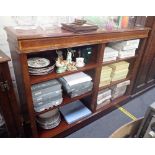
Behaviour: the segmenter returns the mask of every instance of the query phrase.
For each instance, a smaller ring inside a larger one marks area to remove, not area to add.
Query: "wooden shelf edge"
[[[87,121],[89,122],[89,121],[93,122],[92,121],[91,119],[95,119],[92,117],[96,117],[96,116],[101,114],[101,113],[106,111],[111,108],[120,103],[127,100],[130,97],[128,96],[123,96],[119,98],[114,100],[114,101],[103,107],[95,111],[95,112],[88,116],[74,123],[69,125],[68,123],[67,125],[67,123],[63,118],[59,126],[53,129],[49,130],[43,130],[39,131],[39,137],[42,138],[56,137],[58,136],[59,138],[59,134],[64,134],[64,136],[66,131],[67,133],[67,130],[71,130],[72,128],[76,128],[76,127],[81,125],[83,123]],[[74,131],[77,129],[73,129]]]
[[[116,63],[122,61],[133,59],[137,57],[139,55],[135,55],[135,56],[123,58],[112,61],[103,62],[102,65],[103,66],[110,65],[108,64]]]
[[[69,96],[65,96],[63,101],[60,105],[56,106],[53,107],[48,109],[41,112],[36,112],[35,114],[36,116],[47,112],[52,110],[56,108],[58,108],[70,103],[75,101],[78,100],[79,100],[92,94],[92,91],[88,92],[82,95],[72,98],[68,97]]]
[[[131,79],[132,76],[130,74],[127,78],[113,82],[112,81],[110,85],[102,86],[104,87],[99,87],[99,91],[100,91],[104,89],[108,88],[120,83]]]
[[[112,106],[114,106],[123,101],[127,99],[128,98],[130,97],[126,95],[119,97],[113,100],[108,104],[96,110],[97,111],[102,111],[107,109]]]
[[[67,71],[63,73],[60,74],[55,72],[55,71],[46,75],[36,76],[31,76],[30,74],[30,79],[31,85],[36,84],[42,82],[44,82],[50,80],[55,79],[68,75],[76,73],[83,71],[92,70],[90,69],[94,69],[98,66],[97,65],[96,63],[92,63],[88,64],[85,66],[81,68],[77,68],[79,69],[75,71]]]

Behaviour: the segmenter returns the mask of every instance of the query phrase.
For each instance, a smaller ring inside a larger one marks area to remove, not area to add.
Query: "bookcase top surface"
[[[5,27],[6,33],[10,35],[8,36],[13,36],[15,38],[19,40],[28,39],[46,38],[64,37],[75,36],[89,35],[102,34],[116,33],[130,32],[143,31],[148,31],[151,29],[146,27],[145,28],[141,28],[127,29],[120,29],[116,30],[108,31],[104,29],[99,29],[95,31],[90,32],[86,32],[76,33],[64,30],[60,28],[53,28],[43,29],[40,27],[38,27],[34,29],[23,29],[19,27],[18,29],[15,27]]]
[[[5,29],[7,33],[8,41],[11,45],[11,46],[15,46],[16,52],[20,53],[21,54],[26,53],[26,54],[30,53],[39,52],[50,50],[56,50],[66,48],[70,48],[79,46],[92,45],[106,43],[125,40],[138,39],[144,38],[148,37],[148,35],[150,28],[144,28],[124,29],[112,31],[108,31],[97,29],[99,30],[91,32],[83,33],[74,33],[69,31],[63,30],[60,28],[44,30],[43,29],[39,27],[35,29],[27,30],[23,30],[16,29],[13,27],[6,27]],[[15,50],[11,50],[11,51],[15,51]]]

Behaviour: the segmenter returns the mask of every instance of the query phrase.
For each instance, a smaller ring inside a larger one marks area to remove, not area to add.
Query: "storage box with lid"
[[[100,86],[99,84],[100,87],[110,84],[111,80],[111,76],[112,68],[108,67],[109,66],[105,66],[103,67],[102,68],[102,69],[100,77]]]
[[[126,91],[128,85],[130,85],[130,80],[128,80],[123,82],[122,82],[112,87],[111,86],[112,94],[112,99],[115,99],[116,98],[124,95]]]
[[[111,64],[108,66],[112,68],[112,72],[111,75],[112,81],[115,81],[125,79],[127,77],[129,69],[129,63],[125,61],[122,61],[117,63]]]
[[[109,46],[116,50],[120,51],[124,50],[137,49],[139,45],[139,41],[141,40],[138,39],[134,39],[136,40],[121,41],[119,42],[109,43],[108,46]]]

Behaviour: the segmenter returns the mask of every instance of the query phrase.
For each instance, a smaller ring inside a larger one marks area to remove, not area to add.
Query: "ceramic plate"
[[[28,61],[28,66],[34,68],[41,68],[46,67],[50,64],[50,60],[46,59],[47,58],[36,57],[34,58],[29,58]]]

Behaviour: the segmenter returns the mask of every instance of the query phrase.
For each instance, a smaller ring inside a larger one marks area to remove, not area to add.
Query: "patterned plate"
[[[29,58],[28,61],[28,66],[34,68],[39,68],[48,67],[46,66],[50,65],[50,60],[46,59],[47,58],[36,57],[34,58]]]
[[[29,72],[32,73],[39,73],[52,71],[54,69],[55,65],[52,65],[54,66],[50,66],[45,68],[38,68],[40,69],[36,68],[38,69],[34,68],[29,68]]]

